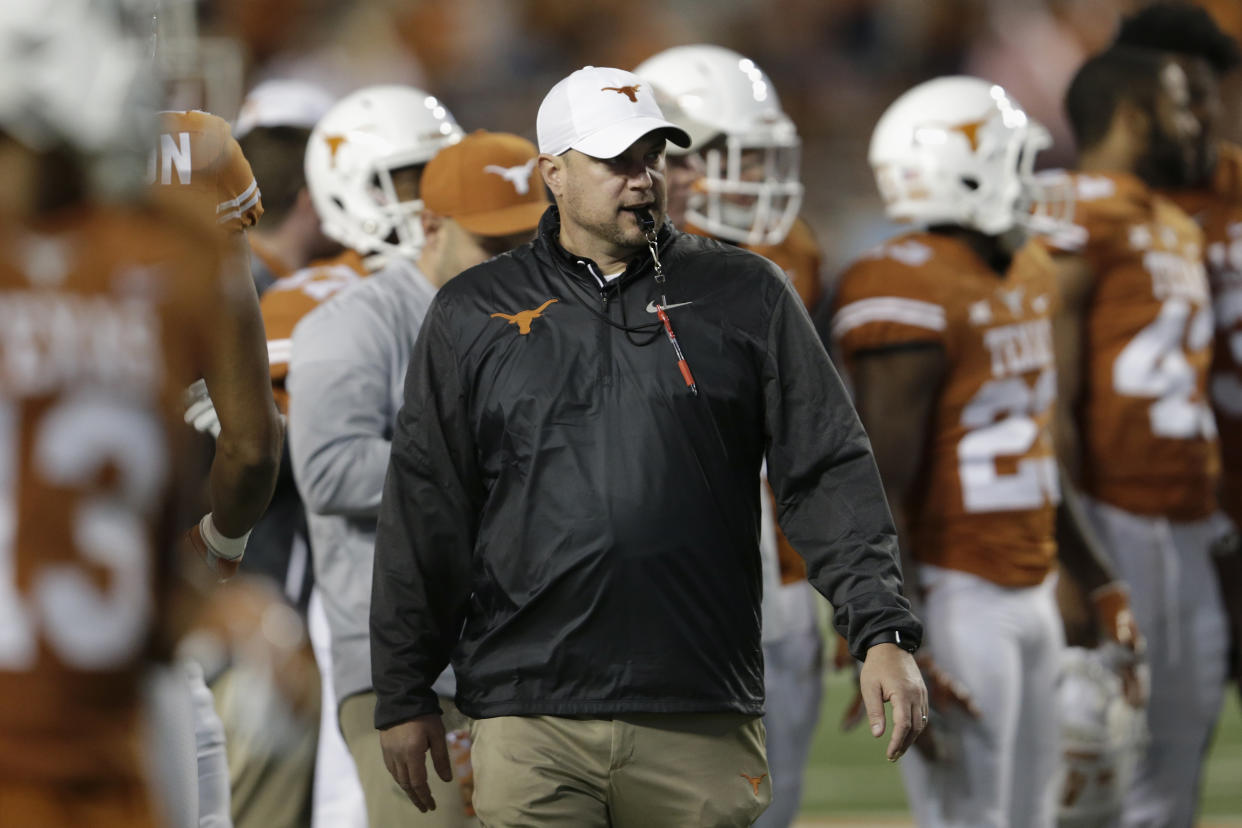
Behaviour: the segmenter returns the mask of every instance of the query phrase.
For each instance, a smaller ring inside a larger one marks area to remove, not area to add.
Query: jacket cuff
[[[396,699],[387,699],[377,694],[377,700],[374,723],[377,730],[384,730],[425,715],[443,713],[436,695],[431,689],[424,692],[412,693]]]

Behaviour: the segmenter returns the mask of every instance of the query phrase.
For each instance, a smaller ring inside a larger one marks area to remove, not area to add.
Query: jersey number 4
[[[1192,316],[1190,302],[1181,298],[1170,298],[1165,301],[1155,319],[1135,335],[1120,353],[1113,365],[1114,388],[1118,394],[1154,400],[1149,408],[1150,427],[1154,436],[1175,439],[1212,438],[1217,433],[1209,406],[1200,394],[1195,371],[1185,353],[1207,349],[1211,344],[1213,323],[1210,307],[1204,305]]]

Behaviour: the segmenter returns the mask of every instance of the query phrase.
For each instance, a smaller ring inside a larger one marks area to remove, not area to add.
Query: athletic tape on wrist
[[[242,536],[238,538],[228,538],[221,533],[215,525],[212,513],[208,512],[200,521],[200,532],[205,542],[214,554],[225,560],[234,561],[242,557],[250,532],[248,531]]]

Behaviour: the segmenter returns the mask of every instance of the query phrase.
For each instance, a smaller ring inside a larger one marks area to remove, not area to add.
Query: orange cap
[[[516,135],[477,130],[455,144],[442,148],[425,167],[420,186],[422,200],[428,209],[456,221],[470,232],[487,236],[503,236],[536,228],[543,213],[549,204],[537,165],[538,152],[534,144]]]

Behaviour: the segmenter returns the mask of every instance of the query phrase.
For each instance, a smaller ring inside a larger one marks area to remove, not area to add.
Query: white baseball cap
[[[645,135],[661,129],[670,141],[681,147],[689,147],[691,139],[685,131],[664,118],[649,83],[622,69],[588,66],[574,72],[556,84],[544,98],[537,115],[537,138],[540,152],[556,156],[572,148],[594,158],[614,158]]]
[[[331,94],[317,85],[297,79],[271,79],[258,84],[246,96],[233,129],[233,136],[239,139],[254,129],[260,127],[294,127],[311,129],[333,105],[334,100]]]

